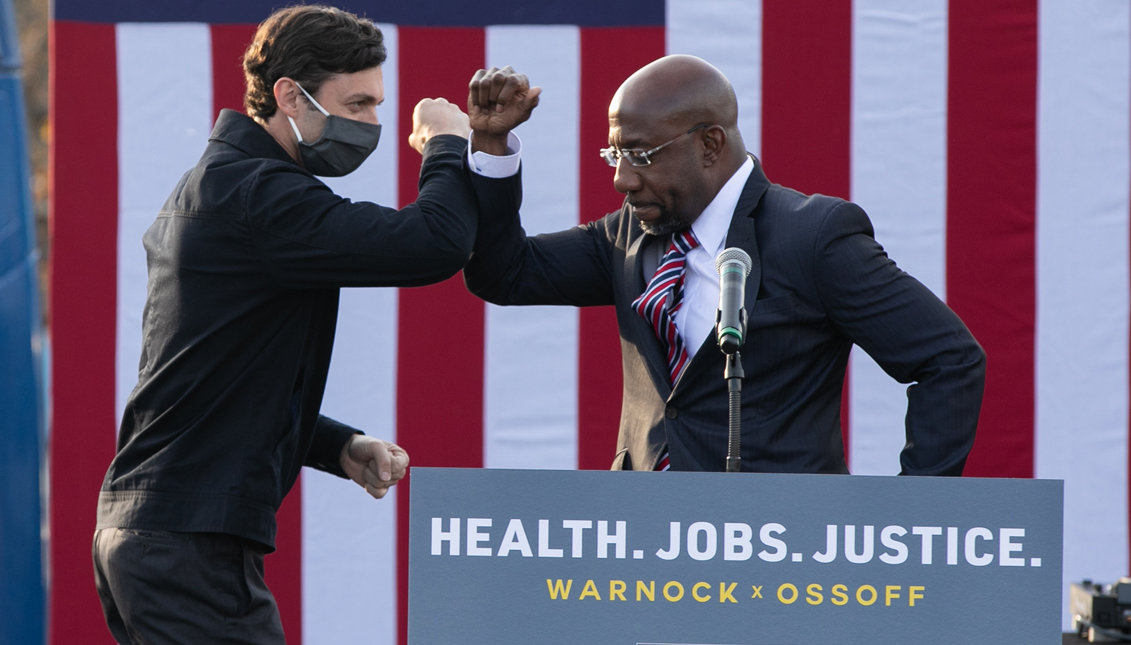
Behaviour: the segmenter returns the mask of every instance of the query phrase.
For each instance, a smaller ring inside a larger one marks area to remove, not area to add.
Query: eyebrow
[[[377,101],[373,95],[362,93],[357,94],[351,95],[345,98],[343,102],[347,104],[360,101],[365,102],[374,102],[378,105],[384,104],[384,99]]]
[[[640,139],[631,139],[622,142],[622,145],[616,146],[610,142],[610,145],[622,150],[638,149],[643,150],[651,148],[652,146],[642,144]]]

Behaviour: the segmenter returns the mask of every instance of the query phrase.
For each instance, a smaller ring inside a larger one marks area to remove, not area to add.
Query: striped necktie
[[[676,328],[675,317],[682,304],[682,289],[687,253],[700,244],[690,228],[673,235],[672,242],[644,293],[633,302],[633,307],[636,312],[650,322],[665,348],[671,381],[673,386],[689,362],[689,357]]]
[[[675,316],[682,304],[682,289],[687,253],[700,244],[690,228],[673,235],[672,242],[644,293],[632,303],[636,312],[650,322],[666,350],[670,377],[673,385],[686,368],[690,360],[675,324]],[[655,470],[666,471],[670,466],[669,454],[666,448]]]

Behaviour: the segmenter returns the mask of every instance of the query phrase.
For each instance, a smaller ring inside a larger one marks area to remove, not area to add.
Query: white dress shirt
[[[687,253],[683,291],[683,303],[675,318],[676,327],[690,358],[694,355],[714,328],[720,296],[720,282],[714,259],[723,248],[734,212],[746,183],[754,168],[753,160],[748,157],[745,162],[731,177],[692,225],[692,230],[701,244]]]
[[[513,131],[508,134],[507,146],[509,155],[497,156],[480,151],[472,152],[471,140],[474,134],[469,134],[468,155],[469,166],[472,171],[484,177],[500,179],[512,176],[518,172],[520,164],[521,142],[518,136]]]

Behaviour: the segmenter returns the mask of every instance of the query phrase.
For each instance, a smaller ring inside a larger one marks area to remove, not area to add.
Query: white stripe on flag
[[[525,307],[507,308],[488,306],[486,310],[484,396],[484,466],[499,468],[577,468],[577,410],[578,312],[572,307]],[[489,27],[486,32],[486,65],[495,67],[510,65],[544,88],[535,116],[516,131],[523,140],[523,225],[528,234],[558,231],[576,225],[578,218],[580,55],[580,31],[572,26]]]
[[[1110,0],[1079,2],[1042,0],[1039,5],[1038,186],[1037,213],[1037,311],[1035,476],[1042,478],[1061,478],[1065,480],[1064,584],[1086,578],[1111,583],[1128,572],[1128,331],[1129,285],[1128,228],[1131,143],[1129,95],[1131,19],[1127,3]],[[1070,625],[1065,604],[1064,627]]]
[[[302,472],[302,576],[303,642],[308,645],[348,643],[377,643],[391,645],[396,642],[396,486],[381,500],[375,500],[354,483],[308,468]],[[362,430],[367,434],[389,440],[393,439],[395,424],[396,291],[390,289],[343,289],[333,361],[322,410],[323,414]]]
[[[142,238],[182,175],[196,164],[207,142],[211,128],[212,94],[211,45],[209,26],[202,24],[122,24],[116,25],[119,119],[118,123],[119,175],[118,273],[116,345],[116,418],[120,421],[126,400],[137,382],[141,345],[141,318],[146,296],[147,268]]]
[[[739,107],[739,127],[747,151],[760,156],[762,97],[762,2],[746,0],[722,0],[706,3],[695,0],[667,0],[666,50],[668,54],[688,54],[700,57],[717,67],[727,76],[735,90]],[[624,43],[625,48],[632,43]]]
[[[945,241],[947,30],[947,0],[858,0],[854,3],[851,197],[867,211],[875,227],[877,238],[897,264],[940,296],[944,297]],[[907,408],[906,386],[894,381],[865,353],[854,347],[850,368],[850,464],[853,474],[896,474],[900,468],[898,456],[905,443],[904,420]]]
[[[304,470],[302,483],[303,565],[303,642],[307,645],[354,643],[390,645],[396,642],[396,487],[383,500],[375,500],[355,484],[309,468]],[[321,413],[379,438],[395,442],[396,363],[397,355],[397,291],[393,289],[342,289],[334,351]],[[397,29],[392,25],[380,24],[389,56],[383,67],[385,101],[377,110],[383,129],[381,144],[359,169],[348,176],[323,180],[338,194],[359,201],[369,201],[392,207],[397,205],[397,148],[403,134],[398,132]]]

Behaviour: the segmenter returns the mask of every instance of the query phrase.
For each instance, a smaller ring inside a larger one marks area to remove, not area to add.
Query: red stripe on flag
[[[483,467],[483,442],[484,304],[465,290],[461,274],[438,285],[399,290],[397,382],[397,441],[409,454],[414,466],[447,467]],[[412,130],[412,110],[421,99],[442,97],[466,110],[468,85],[473,74],[485,64],[485,32],[481,29],[453,28],[401,28],[399,32],[398,73],[399,78],[398,195],[401,206],[416,200],[421,156],[407,145],[407,136]],[[397,508],[398,640],[402,644],[407,642],[407,576],[410,480],[398,483]]]
[[[115,450],[115,399],[118,195],[116,45],[115,26],[54,21],[50,28],[51,214],[50,325],[52,340],[52,431],[50,437],[51,523],[49,643],[58,644],[112,642],[104,620],[93,580],[91,550],[98,492]]]
[[[302,645],[302,480],[301,475],[284,500],[276,515],[278,530],[276,538],[276,550],[265,559],[265,580],[275,597],[288,643]],[[257,25],[210,25],[211,43],[214,117],[223,107],[243,112],[243,98],[246,86],[242,66],[242,56],[254,36]]]
[[[291,645],[301,645],[303,636],[302,621],[303,610],[302,599],[302,479],[301,474],[291,491],[287,494],[276,514],[278,529],[276,537],[276,551],[265,558],[265,581],[277,602],[287,643]]]
[[[851,378],[851,356],[850,354],[849,363],[846,370],[846,374],[842,389],[841,413],[842,441],[845,461],[846,465],[851,469],[850,450],[850,437],[851,429],[850,416]]]
[[[763,81],[762,160],[770,180],[808,194],[817,193],[845,198],[850,198],[852,55],[852,0],[810,3],[787,0],[765,0],[763,4]],[[842,396],[841,419],[846,459],[849,436],[849,380],[846,374]]]
[[[988,374],[977,438],[965,471],[970,476],[1033,477],[1034,464],[1034,382],[1037,42],[1038,13],[1036,0],[953,0],[950,6],[948,84],[947,299],[988,353]]]
[[[818,3],[801,3],[788,0],[765,0],[763,20],[763,100],[762,133],[763,162],[771,180],[809,194],[818,193],[848,198],[850,190],[850,169],[852,6],[849,0]]]
[[[624,197],[613,188],[614,172],[598,154],[598,150],[608,145],[608,107],[615,91],[625,79],[642,66],[665,55],[665,29],[658,27],[636,28],[582,28],[580,40],[582,92],[580,103],[580,224],[592,221],[620,208]],[[615,454],[623,387],[619,334],[615,311],[612,307],[581,308],[579,315],[578,412],[578,467],[582,469],[609,469]]]
[[[214,117],[224,108],[245,112],[243,102],[246,86],[242,66],[242,56],[253,38],[258,25],[233,24],[231,25],[210,25],[213,75],[213,95]]]

